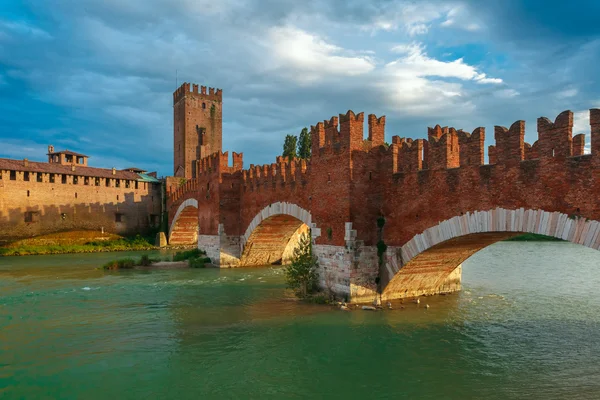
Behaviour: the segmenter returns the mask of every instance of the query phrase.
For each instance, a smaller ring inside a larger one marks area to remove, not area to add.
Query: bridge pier
[[[198,235],[198,248],[202,250],[206,251],[208,257],[211,258],[213,264],[223,268],[238,267],[239,265],[241,253],[240,246],[240,236],[228,235],[225,232],[223,224],[219,224],[218,229],[218,235]]]

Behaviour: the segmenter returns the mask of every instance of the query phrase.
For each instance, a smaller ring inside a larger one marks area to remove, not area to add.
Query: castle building
[[[222,90],[209,88],[195,84],[184,83],[173,94],[174,148],[174,176],[181,178],[196,178],[199,160],[222,150]]]
[[[0,242],[50,233],[81,229],[94,230],[124,234],[142,233],[160,225],[162,198],[161,182],[157,179],[156,174],[135,168],[121,170],[90,167],[88,163],[89,156],[67,150],[56,152],[53,146],[48,146],[47,162],[0,158]]]

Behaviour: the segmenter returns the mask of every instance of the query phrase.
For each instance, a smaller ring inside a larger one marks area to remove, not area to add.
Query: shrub
[[[205,252],[198,249],[195,249],[186,251],[180,252],[178,252],[173,255],[173,261],[183,261],[188,260],[193,258],[197,258],[201,256],[206,254]]]
[[[128,258],[123,258],[125,259],[120,259],[115,261],[111,261],[107,263],[103,266],[103,269],[130,269],[136,266],[136,263],[134,259]]]
[[[317,259],[312,253],[312,246],[310,234],[304,234],[300,237],[299,246],[295,249],[290,265],[286,267],[285,272],[286,283],[289,288],[293,289],[298,297],[304,298],[310,293],[314,292],[317,287],[318,276],[317,267]]]
[[[140,263],[141,266],[150,266],[153,260],[151,260],[149,256],[147,254],[143,254],[141,258]]]
[[[206,257],[200,257],[196,258],[192,258],[188,260],[190,268],[205,268],[206,264],[211,262],[210,258]]]

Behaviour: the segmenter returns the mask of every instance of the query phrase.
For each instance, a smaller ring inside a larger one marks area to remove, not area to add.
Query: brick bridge
[[[564,111],[553,122],[544,117],[537,120],[538,140],[532,145],[524,142],[525,121],[516,121],[509,129],[499,126],[494,127],[495,145],[488,148],[490,164],[484,165],[484,128],[477,128],[471,133],[440,126],[429,128],[427,139],[413,140],[394,136],[389,147],[384,142],[385,117],[368,116],[368,139],[363,138],[364,114],[350,111],[311,127],[312,157],[308,162],[302,160],[288,161],[278,156],[276,163],[242,169],[242,154],[233,153],[231,165],[228,153],[217,152],[198,161],[196,178],[178,187],[171,185],[168,200],[171,243],[197,243],[219,266],[230,267],[285,263],[300,233],[310,228],[319,265],[321,285],[346,296],[353,301],[371,301],[380,293],[382,300],[459,290],[461,280],[461,263],[477,251],[495,242],[525,232],[553,236],[596,249],[600,248],[600,109],[591,109],[590,113],[591,131],[591,154],[584,154],[584,134],[572,136],[573,113]],[[387,245],[385,251],[378,255],[378,243]]]

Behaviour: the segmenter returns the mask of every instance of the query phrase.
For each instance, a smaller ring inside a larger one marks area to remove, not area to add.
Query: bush
[[[303,234],[300,238],[298,247],[294,250],[294,254],[290,265],[286,267],[285,272],[286,283],[289,288],[293,289],[298,297],[304,298],[310,293],[314,292],[317,288],[318,274],[317,269],[317,259],[312,253],[312,247],[310,234]]]
[[[145,254],[146,255],[142,255],[140,262],[140,265],[143,266],[150,266],[152,262],[152,261],[149,256]]]
[[[124,258],[126,259],[121,259],[114,261],[109,262],[104,265],[103,269],[109,270],[116,269],[130,269],[136,266],[136,263],[134,259],[128,258]]]
[[[198,249],[194,249],[192,250],[185,251],[181,252],[178,252],[173,255],[173,261],[183,261],[188,260],[194,258],[198,258],[206,254],[205,252]]]
[[[211,262],[210,258],[206,257],[200,257],[196,258],[192,258],[188,260],[190,268],[205,268],[206,264]]]

